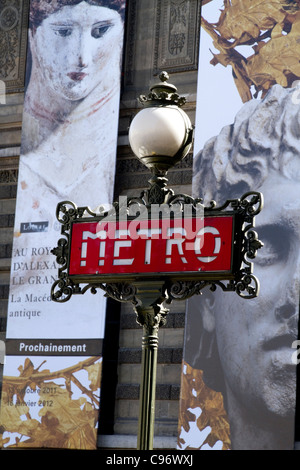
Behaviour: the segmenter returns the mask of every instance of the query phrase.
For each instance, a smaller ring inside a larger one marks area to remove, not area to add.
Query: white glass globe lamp
[[[188,116],[180,107],[185,103],[185,98],[180,98],[176,92],[177,90],[175,86],[166,82],[169,78],[167,73],[163,72],[160,76],[161,82],[151,88],[148,97],[143,96],[139,98],[144,105],[144,109],[138,112],[132,121],[129,130],[129,142],[132,149],[137,158],[156,174],[166,174],[168,170],[185,157],[188,153],[191,147],[193,138],[193,128],[190,120]]]

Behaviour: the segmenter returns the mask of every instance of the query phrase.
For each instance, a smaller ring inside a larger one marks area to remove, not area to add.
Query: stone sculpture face
[[[268,429],[270,441],[268,445],[272,446],[270,435],[281,438],[280,448],[293,446],[296,388],[296,365],[293,358],[298,331],[300,273],[300,208],[299,195],[300,173],[300,108],[293,99],[295,91],[275,85],[263,100],[253,100],[244,105],[232,125],[224,127],[218,137],[209,140],[195,160],[194,196],[217,200],[219,205],[227,199],[239,197],[249,190],[259,191],[263,193],[265,203],[262,212],[256,217],[256,225],[260,240],[265,244],[254,261],[254,274],[259,279],[261,287],[258,298],[245,301],[218,290],[214,293],[204,293],[200,300],[193,299],[190,303],[191,324],[188,319],[187,354],[186,359],[192,366],[204,370],[204,377],[212,363],[217,367],[210,377],[209,387],[222,391],[225,396],[233,431],[238,420],[243,419],[251,421],[254,429]],[[214,349],[210,349],[210,361],[206,362],[201,336],[203,332],[215,338],[209,343],[214,345]],[[259,448],[264,444],[258,439],[253,444]],[[249,442],[244,441],[244,448],[248,448]]]

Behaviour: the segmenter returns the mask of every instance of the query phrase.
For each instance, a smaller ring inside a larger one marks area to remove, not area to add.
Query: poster
[[[58,304],[52,301],[50,295],[52,285],[58,279],[58,265],[52,251],[60,237],[61,224],[56,220],[56,208],[58,203],[65,200],[72,201],[78,206],[88,206],[95,211],[112,203],[118,129],[121,65],[124,30],[125,0],[31,0],[28,38],[29,44],[18,185],[13,247],[6,341],[6,349],[1,408],[1,444],[3,448],[20,447],[35,447],[85,449],[94,449],[96,445],[100,395],[102,356],[106,303],[103,295],[74,296],[68,303]]]
[[[178,436],[178,449],[221,450],[288,450],[294,448],[294,431],[296,392],[296,367],[298,363],[298,331],[300,264],[299,238],[300,234],[300,119],[299,62],[300,10],[299,1],[210,0],[203,2],[200,41],[200,54],[193,183],[193,197],[203,197],[206,204],[213,200],[219,205],[231,198],[239,198],[249,190],[260,191],[264,197],[264,208],[256,219],[256,229],[264,245],[254,261],[254,273],[260,282],[259,298],[248,300],[240,299],[235,293],[207,290],[189,300],[187,308]]]

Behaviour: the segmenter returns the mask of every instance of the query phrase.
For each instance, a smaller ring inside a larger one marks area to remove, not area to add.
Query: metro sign
[[[199,292],[209,284],[213,290],[218,286],[224,291],[234,291],[242,298],[255,298],[259,292],[259,281],[253,274],[253,261],[258,251],[263,245],[254,229],[256,216],[264,206],[262,193],[248,192],[238,199],[227,200],[222,206],[216,207],[213,200],[209,207],[204,207],[199,201],[184,195],[162,194],[165,203],[149,203],[152,188],[157,195],[157,188],[154,184],[147,193],[142,193],[141,197],[117,202],[109,211],[96,214],[88,207],[79,207],[70,201],[63,201],[57,205],[56,218],[61,225],[61,236],[56,247],[51,250],[59,265],[58,276],[51,289],[51,298],[56,302],[66,302],[75,294],[83,294],[89,290],[94,293],[100,288],[109,296],[118,300],[136,302],[137,285],[163,285],[168,299],[185,299]]]
[[[88,276],[109,277],[119,275],[123,276],[169,274],[173,273],[207,275],[207,273],[216,274],[221,278],[228,277],[233,270],[234,226],[234,215],[229,215],[204,217],[201,219],[189,218],[134,221],[86,221],[82,219],[72,224],[68,274],[70,278],[74,276],[82,278]]]

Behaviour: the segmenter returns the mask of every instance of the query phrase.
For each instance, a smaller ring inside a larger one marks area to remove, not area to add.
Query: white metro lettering
[[[167,235],[168,233],[168,237],[170,237],[175,234],[175,237],[176,238],[171,239],[167,239],[166,250],[166,255],[168,256],[165,260],[166,264],[171,264],[172,260],[171,258],[173,245],[176,245],[179,254],[182,255],[181,258],[182,263],[187,263],[187,261],[185,257],[184,258],[183,243],[185,242],[185,238],[180,238],[176,237],[176,235],[181,235],[185,237],[186,237],[186,232],[184,228],[182,227],[178,227],[176,228],[168,228]]]
[[[170,222],[160,221],[151,221],[151,227],[148,220],[140,222],[138,227],[136,221],[128,222],[125,226],[120,223],[112,222],[107,222],[105,226],[91,223],[84,227],[75,224],[72,232],[70,265],[69,274],[108,274],[120,272],[129,273],[143,272],[196,271],[220,270],[227,271],[231,268],[232,234],[232,218],[223,218],[221,222],[212,217],[210,222],[196,231],[192,239],[188,228],[176,219]]]
[[[114,244],[114,259],[113,264],[116,266],[130,265],[134,262],[134,258],[128,259],[124,259],[120,258],[120,252],[121,248],[126,248],[131,247],[133,241],[129,240],[116,240]],[[129,230],[117,230],[116,233],[116,238],[121,238],[126,237],[130,235]]]
[[[213,254],[216,255],[220,254],[221,244],[221,239],[219,231],[214,227],[207,226],[202,228],[198,231],[197,236],[195,242],[195,253],[199,255],[201,254],[201,250],[204,244],[205,234],[212,233],[210,234],[216,235],[214,241],[215,245],[214,246]],[[217,256],[201,256],[197,256],[198,260],[205,263],[209,263],[215,260]]]
[[[106,239],[108,233],[102,230],[95,233],[93,233],[89,231],[84,231],[82,235],[82,240],[88,240],[88,238],[95,240],[96,239]],[[81,259],[80,266],[84,267],[86,264],[87,250],[88,242],[83,242],[81,248]],[[99,254],[99,258],[104,258],[105,254],[105,242],[101,242],[100,245]],[[103,265],[105,260],[101,259],[99,261],[99,265]]]
[[[142,229],[140,228],[136,231],[138,235],[139,236],[145,238],[146,238],[145,252],[144,263],[146,265],[151,263],[152,239],[152,238],[156,239],[161,233],[161,229],[157,228],[149,228],[151,229],[146,228]]]

